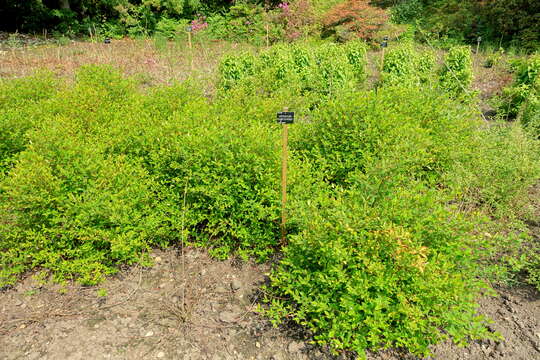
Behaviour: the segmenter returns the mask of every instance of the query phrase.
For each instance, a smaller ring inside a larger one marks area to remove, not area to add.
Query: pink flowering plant
[[[310,2],[309,0],[299,0],[293,3],[283,2],[276,7],[280,11],[276,20],[284,29],[284,35],[285,39],[292,41],[296,40],[312,32],[316,23],[316,17]]]
[[[193,33],[196,33],[206,29],[207,27],[208,29],[208,24],[206,20],[206,17],[204,16],[199,15],[197,19],[192,20],[190,23],[191,28]]]
[[[290,11],[290,7],[288,3],[287,2],[283,2],[278,5],[278,9],[279,7],[283,12],[284,13],[289,13]]]

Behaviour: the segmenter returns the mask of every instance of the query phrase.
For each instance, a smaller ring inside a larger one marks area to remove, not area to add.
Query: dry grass
[[[220,57],[227,53],[245,51],[257,51],[253,46],[222,41],[201,41],[195,36],[193,42],[193,50],[189,48],[187,39],[181,38],[174,41],[168,41],[164,39],[131,39],[113,40],[111,44],[86,41],[73,41],[63,46],[28,36],[17,40],[17,46],[10,45],[8,33],[0,33],[0,78],[14,78],[26,76],[40,69],[48,69],[60,76],[70,78],[80,66],[88,64],[109,64],[118,68],[127,75],[134,76],[145,86],[165,84],[190,78],[194,80],[209,93],[213,92],[215,80],[215,71]],[[474,55],[474,78],[473,89],[479,91],[483,110],[491,109],[488,100],[496,95],[500,95],[501,89],[512,81],[512,75],[508,71],[506,58],[502,59],[493,68],[487,69],[482,66],[488,57],[485,53]],[[366,87],[371,88],[379,79],[380,51],[369,51],[368,73],[369,77]],[[445,53],[441,50],[435,50],[441,66]]]
[[[243,50],[255,50],[247,45],[225,42],[210,42],[194,41],[192,51],[185,40],[167,41],[163,39],[123,39],[114,41],[110,44],[90,42],[72,42],[66,46],[49,45],[13,48],[0,52],[0,78],[15,78],[29,75],[39,69],[48,69],[60,76],[71,77],[80,66],[90,64],[109,64],[117,67],[127,75],[138,76],[144,84],[152,85],[187,79],[189,77],[205,82],[212,79],[219,59],[223,54]]]

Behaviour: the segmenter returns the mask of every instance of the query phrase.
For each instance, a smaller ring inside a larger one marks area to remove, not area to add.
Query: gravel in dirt
[[[260,295],[258,289],[265,279],[270,266],[248,263],[240,264],[236,261],[214,261],[203,252],[189,248],[182,257],[178,250],[166,250],[153,253],[155,265],[150,268],[127,268],[97,287],[63,286],[56,284],[41,284],[35,275],[30,275],[13,288],[0,292],[0,359],[10,360],[19,359],[155,359],[226,360],[353,359],[352,353],[333,356],[325,349],[313,345],[305,331],[295,326],[275,328],[255,311]],[[448,343],[435,346],[433,359],[490,359],[531,360],[540,359],[540,294],[531,288],[498,289],[499,297],[480,299],[480,312],[494,320],[491,330],[500,332],[505,338],[504,342],[476,342],[464,349]],[[368,354],[368,359],[376,360],[416,359],[399,351],[391,350]]]

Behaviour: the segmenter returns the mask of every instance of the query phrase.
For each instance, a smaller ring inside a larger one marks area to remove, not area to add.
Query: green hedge
[[[248,87],[253,92],[264,93],[270,95],[285,88],[289,93],[294,91],[298,95],[321,97],[334,95],[341,91],[346,91],[361,85],[366,78],[367,52],[367,46],[359,40],[350,42],[346,45],[326,44],[315,46],[306,44],[282,45],[276,45],[256,56],[245,54],[231,55],[222,59],[219,68],[219,82],[221,90],[228,90],[235,87]]]
[[[277,124],[253,122],[242,107],[228,103],[229,112],[221,112],[222,103],[211,104],[187,84],[153,90],[147,94],[140,92],[131,80],[122,78],[114,69],[90,66],[79,70],[74,85],[37,104],[40,108],[32,127],[20,137],[25,140],[8,149],[11,154],[18,153],[10,170],[0,184],[0,245],[3,283],[13,281],[13,275],[36,266],[50,269],[60,278],[73,277],[88,284],[101,280],[103,275],[113,271],[117,263],[139,261],[149,246],[170,244],[179,241],[185,228],[186,243],[209,247],[215,256],[222,258],[234,252],[264,260],[276,247],[279,224],[279,133]],[[12,112],[13,118],[2,117],[3,122],[22,120],[23,113]]]

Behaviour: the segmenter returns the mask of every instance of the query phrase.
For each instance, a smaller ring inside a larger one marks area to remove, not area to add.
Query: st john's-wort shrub
[[[290,236],[281,261],[273,270],[267,299],[269,307],[263,310],[277,322],[287,317],[310,329],[318,341],[336,350],[354,350],[361,355],[366,351],[400,346],[418,355],[428,355],[430,345],[449,338],[461,344],[473,339],[498,336],[487,332],[485,319],[476,315],[475,299],[488,285],[482,283],[479,261],[496,262],[501,259],[486,259],[491,250],[500,250],[499,237],[491,237],[478,229],[489,229],[489,219],[474,212],[462,211],[470,206],[488,210],[493,207],[509,210],[538,178],[540,171],[535,145],[521,132],[511,136],[505,132],[493,132],[487,135],[473,105],[449,98],[445,93],[405,85],[382,87],[378,91],[353,93],[324,103],[312,114],[310,123],[298,128],[291,138],[291,147],[307,170],[294,191],[291,207],[291,220],[299,232]],[[462,181],[462,175],[467,173],[478,177],[474,182]],[[460,193],[477,194],[475,198],[459,198]],[[508,216],[502,212],[491,212],[495,216]]]
[[[172,244],[186,234],[186,244],[206,246],[215,257],[224,258],[233,253],[265,260],[277,243],[279,208],[279,133],[277,124],[252,122],[245,110],[231,102],[226,105],[230,111],[222,112],[220,103],[214,107],[196,90],[187,85],[154,89],[146,94],[138,91],[133,80],[124,78],[112,68],[91,66],[77,72],[75,84],[40,102],[35,121],[24,135],[29,141],[14,158],[13,166],[0,183],[0,246],[2,253],[0,259],[2,283],[12,282],[15,275],[37,266],[51,270],[58,279],[73,278],[87,285],[102,280],[104,275],[113,272],[116,264],[140,261],[151,246]]]
[[[461,215],[452,215],[446,204],[449,199],[429,185],[441,182],[443,175],[455,161],[467,160],[466,148],[455,154],[457,145],[473,141],[473,137],[456,140],[456,135],[474,131],[474,125],[469,122],[470,112],[439,95],[419,94],[411,88],[381,88],[377,94],[358,94],[322,106],[310,125],[295,137],[291,147],[312,166],[312,181],[303,182],[307,204],[294,204],[293,220],[301,231],[290,238],[282,260],[271,275],[273,295],[267,299],[271,305],[267,313],[276,319],[290,318],[313,331],[316,340],[335,349],[356,350],[361,356],[366,348],[373,350],[390,347],[403,347],[417,354],[425,355],[429,346],[449,336],[457,342],[488,335],[481,318],[476,316],[474,299],[482,287],[474,275],[473,239],[470,234],[472,225]],[[327,183],[335,190],[326,190],[328,197],[316,187]]]
[[[515,79],[511,86],[504,89],[499,101],[498,111],[500,116],[507,119],[518,119],[522,122],[524,126],[530,128],[533,133],[539,134],[538,130],[540,127],[538,120],[539,115],[540,89],[540,55],[533,55],[528,58],[513,61],[512,65],[515,75]]]
[[[311,330],[317,342],[328,345],[335,350],[353,350],[363,358],[366,349],[376,350],[392,347],[404,348],[418,355],[428,355],[428,346],[448,337],[461,344],[470,339],[492,337],[485,327],[486,319],[476,314],[475,298],[483,286],[471,273],[474,269],[472,251],[469,247],[471,226],[462,218],[453,216],[439,199],[436,192],[414,182],[404,186],[380,185],[381,178],[364,176],[355,189],[313,203],[301,216],[305,219],[305,225],[300,233],[289,237],[289,244],[283,249],[283,259],[275,268],[270,277],[272,294],[267,299],[271,305],[267,313],[277,321],[287,317]]]
[[[298,128],[299,136],[291,138],[291,147],[302,156],[307,158],[316,172],[330,183],[347,187],[350,183],[350,175],[358,171],[363,171],[366,161],[398,149],[403,153],[385,159],[401,165],[395,169],[388,164],[388,170],[405,171],[415,178],[423,179],[435,184],[454,162],[468,160],[467,145],[475,145],[475,130],[479,123],[474,121],[475,113],[473,108],[459,104],[440,93],[429,91],[418,92],[416,87],[405,86],[383,87],[376,92],[353,92],[338,98],[330,99],[312,113],[310,124]]]
[[[227,90],[233,87],[237,83],[253,74],[255,63],[255,58],[252,54],[244,53],[246,54],[226,55],[221,59],[218,70],[220,75],[219,85],[221,89]]]
[[[24,78],[13,80],[0,80],[0,174],[10,166],[12,159],[16,154],[24,149],[27,143],[25,132],[34,126],[34,119],[39,116],[40,109],[39,102],[45,100],[56,93],[59,83],[52,73],[44,72],[39,72],[31,76]]]

